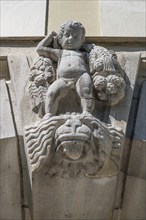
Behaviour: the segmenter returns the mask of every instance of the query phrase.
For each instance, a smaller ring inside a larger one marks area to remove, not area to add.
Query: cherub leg
[[[55,115],[58,109],[59,100],[63,97],[66,96],[70,88],[65,82],[63,79],[59,79],[57,80],[52,84],[51,85],[48,90],[46,95],[45,108],[45,112],[48,113],[52,113],[50,114]]]
[[[76,84],[76,89],[79,96],[81,100],[81,104],[82,110],[84,113],[87,112],[92,113],[94,109],[94,104],[93,87],[92,82],[90,77],[88,73],[84,73],[79,79]]]

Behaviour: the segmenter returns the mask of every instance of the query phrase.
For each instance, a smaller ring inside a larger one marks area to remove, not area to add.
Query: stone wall
[[[2,46],[2,53],[0,59],[0,63],[2,64],[1,73],[1,134],[0,157],[0,177],[1,181],[0,194],[0,219],[6,220],[11,219],[23,219],[27,220],[31,219],[31,192],[29,178],[29,174],[24,149],[22,123],[20,115],[20,110],[18,107],[18,103],[23,102],[23,107],[25,110],[25,100],[21,100],[24,85],[27,80],[27,75],[29,71],[29,66],[32,62],[32,59],[36,56],[35,47],[40,39],[34,38],[27,39],[3,39]],[[114,195],[115,199],[114,206],[112,213],[107,220],[144,220],[146,217],[145,207],[146,199],[145,189],[146,191],[146,168],[145,164],[146,152],[146,126],[145,122],[146,118],[146,103],[145,99],[146,89],[146,68],[145,64],[146,59],[143,38],[130,38],[116,39],[106,38],[95,38],[94,42],[98,45],[104,46],[111,49],[114,49],[117,53],[123,51],[127,52],[132,51],[133,53],[138,52],[141,54],[139,69],[136,84],[132,101],[125,141],[120,172],[118,178],[118,183]],[[109,207],[106,207],[106,203],[102,205],[101,209],[109,210]],[[103,216],[101,211],[101,216],[97,216],[96,220],[101,220]],[[22,64],[16,68],[16,60]],[[94,39],[87,38],[87,42],[93,41]],[[112,184],[108,190],[110,196]],[[29,114],[30,109],[26,109],[26,114]],[[102,201],[102,195],[99,192],[99,195]],[[101,181],[101,186],[105,181]],[[39,202],[43,204],[43,200]],[[13,61],[15,56],[15,63]],[[84,201],[88,200],[86,197]],[[88,207],[87,202],[85,205]],[[16,87],[12,86],[16,84]]]
[[[53,30],[57,31],[60,24],[68,20],[78,20],[86,26],[87,34],[89,36],[145,36],[145,0],[136,0],[132,1],[128,0],[121,1],[117,0],[102,0],[94,1],[88,0],[84,1],[70,0],[59,0],[55,1],[51,0],[39,0],[27,1],[23,0],[19,1],[15,0],[9,0],[5,1],[1,1],[1,36],[37,36],[46,34],[50,31]]]

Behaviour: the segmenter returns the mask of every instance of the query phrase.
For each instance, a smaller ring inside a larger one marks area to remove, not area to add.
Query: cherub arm
[[[54,61],[58,61],[58,59],[61,55],[61,50],[59,49],[55,49],[50,47],[51,44],[53,43],[54,39],[53,33],[51,33],[51,34],[45,37],[38,45],[36,49],[37,53],[41,56],[43,56],[49,58]]]

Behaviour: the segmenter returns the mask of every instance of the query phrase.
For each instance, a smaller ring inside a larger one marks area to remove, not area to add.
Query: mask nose
[[[73,36],[71,34],[68,39],[71,41],[73,38]]]
[[[75,132],[77,128],[81,126],[82,125],[80,121],[78,120],[73,121],[73,120],[68,119],[65,123],[66,128],[67,127],[71,127],[73,130]]]

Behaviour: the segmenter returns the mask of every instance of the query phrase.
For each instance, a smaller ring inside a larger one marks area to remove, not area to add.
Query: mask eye
[[[67,37],[67,38],[71,35],[69,33],[65,33],[65,37]]]

